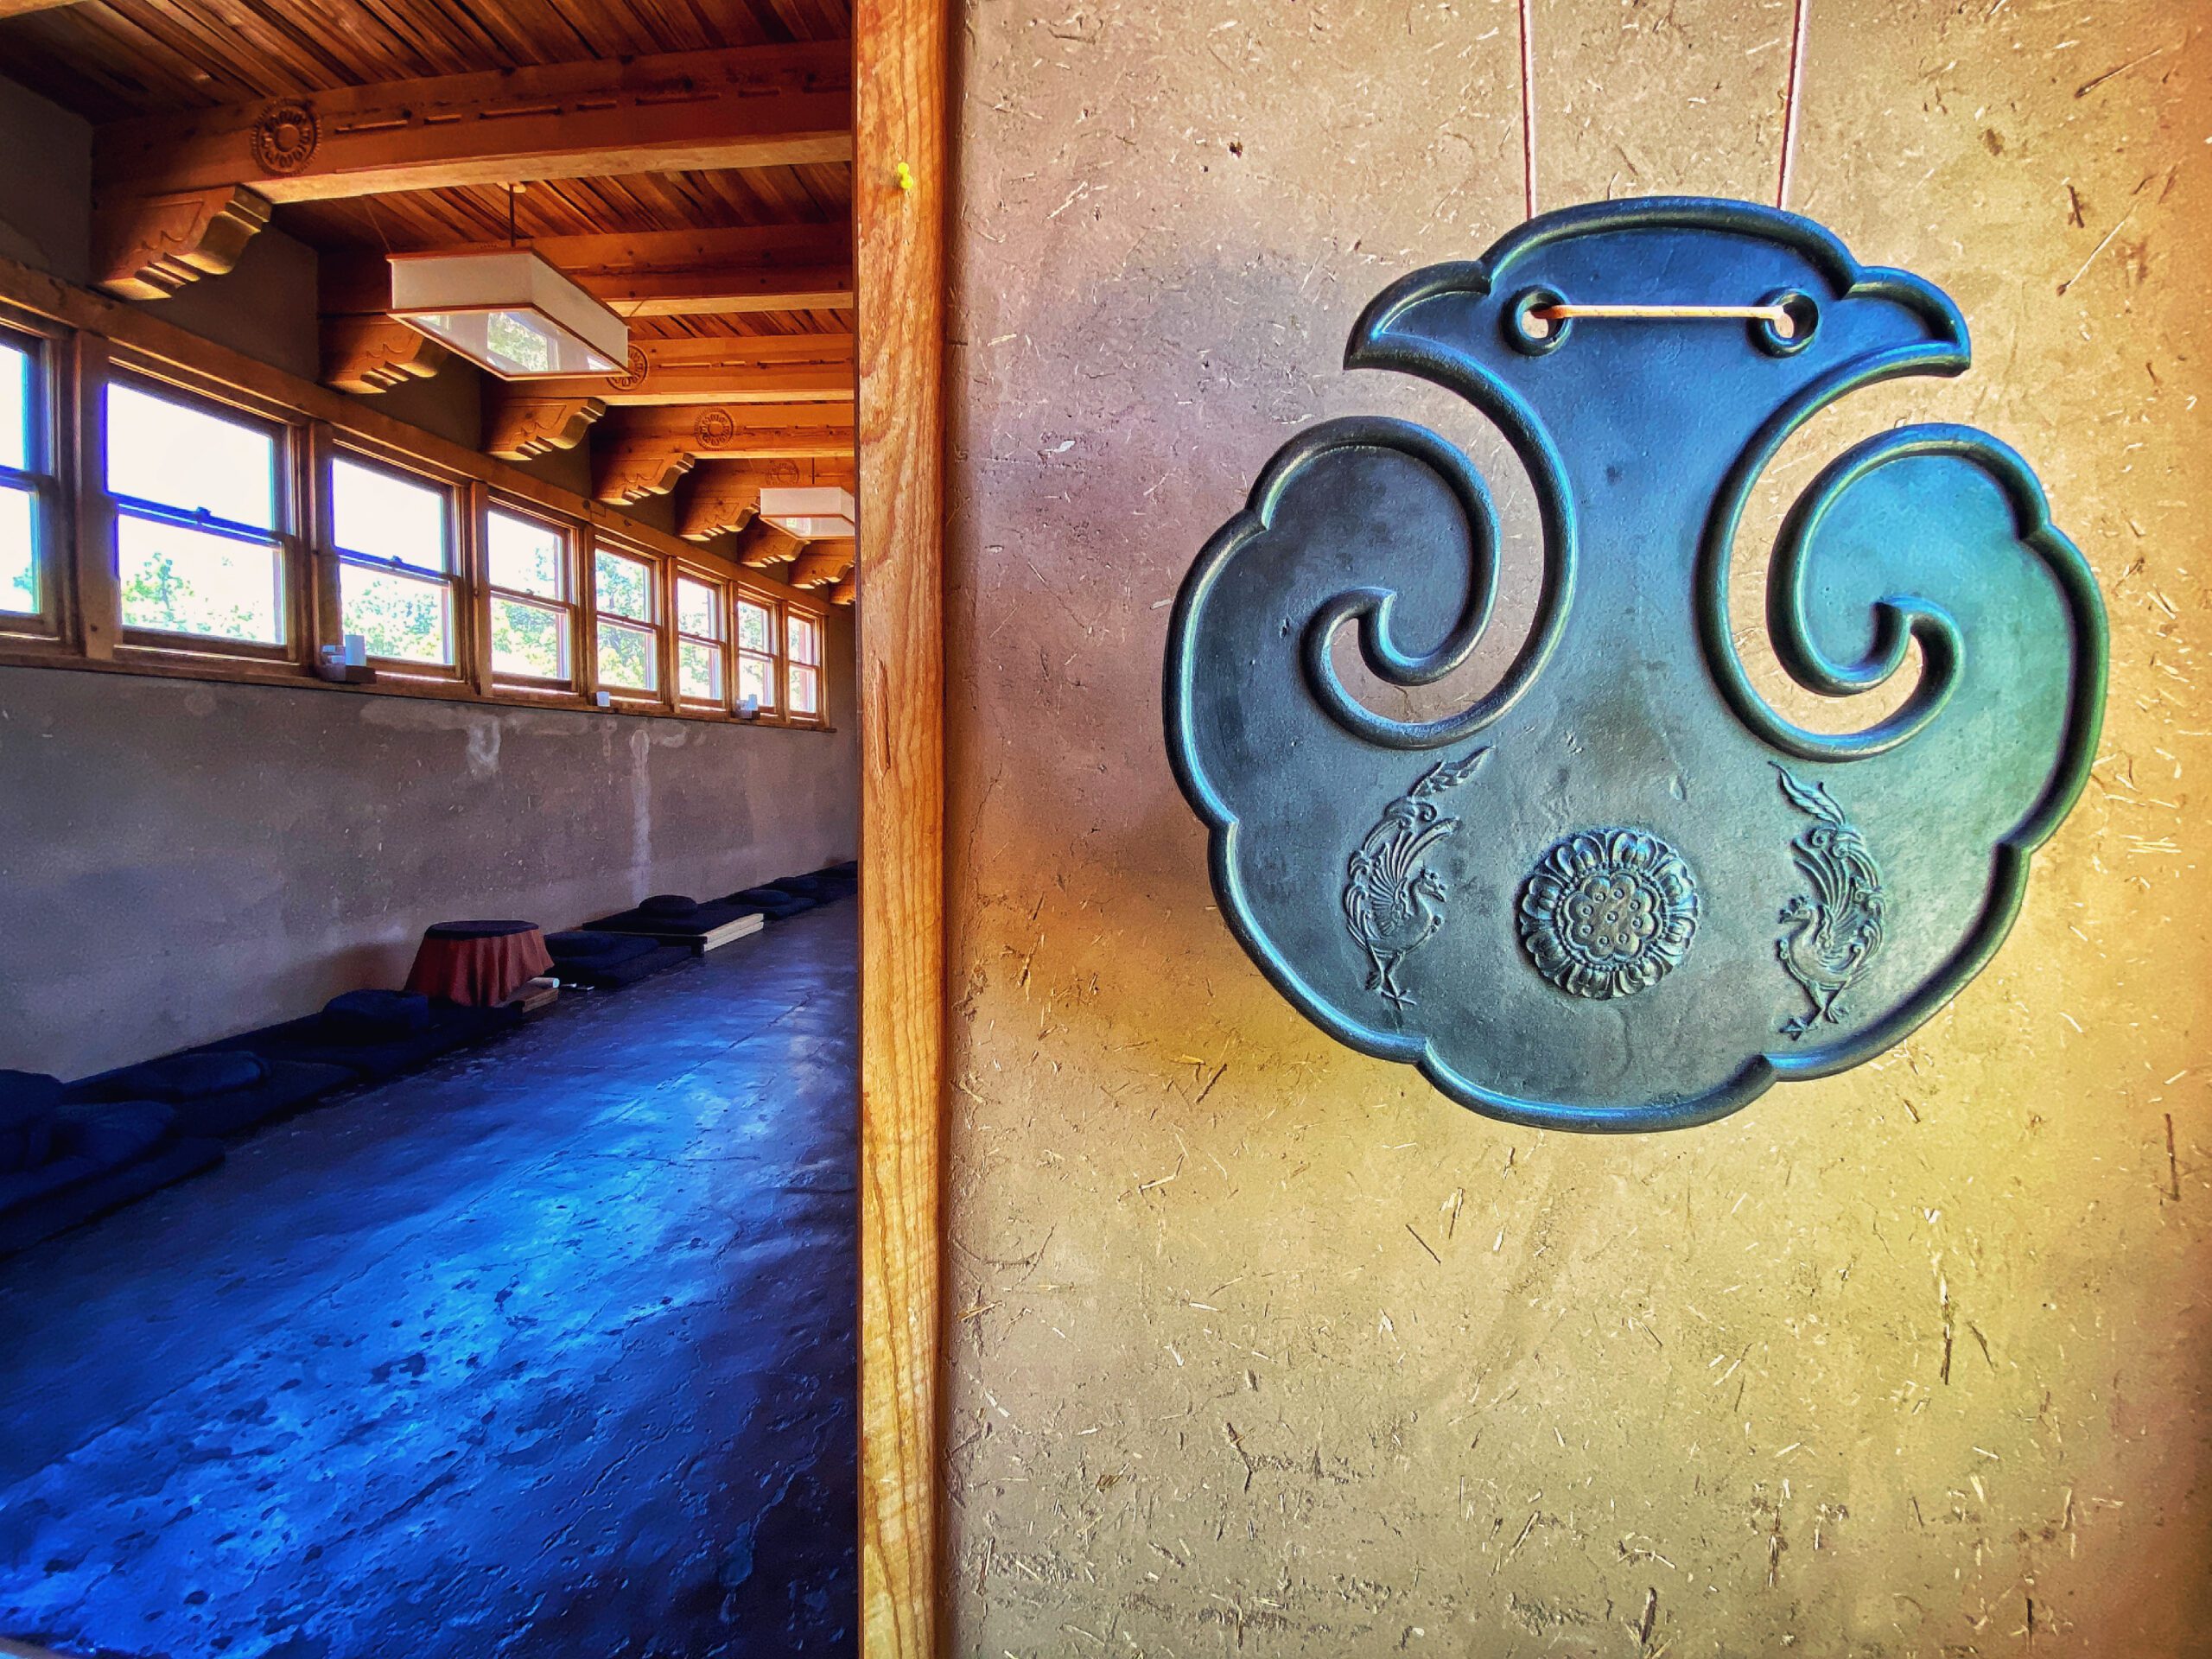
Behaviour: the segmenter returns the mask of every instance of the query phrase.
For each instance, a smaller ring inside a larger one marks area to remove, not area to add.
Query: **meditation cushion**
[[[726,901],[760,908],[773,919],[783,920],[816,907],[819,901],[814,898],[772,887],[749,887],[730,895]]]
[[[54,1119],[62,1096],[60,1080],[48,1075],[0,1069],[0,1175],[35,1169],[47,1163],[51,1156]]]
[[[696,899],[686,895],[661,894],[650,896],[640,901],[636,908],[640,913],[655,917],[681,918],[688,916],[700,908]]]
[[[571,964],[601,968],[626,962],[652,952],[656,948],[652,940],[639,936],[580,930],[548,934],[546,943],[557,965]]]
[[[168,1135],[175,1117],[172,1107],[155,1102],[137,1101],[90,1104],[65,1109],[57,1117],[54,1150],[58,1160],[83,1158],[103,1170],[117,1167],[143,1154]]]
[[[430,1000],[423,995],[379,989],[365,989],[343,994],[327,1001],[323,1011],[330,1035],[338,1041],[378,1042],[401,1038],[428,1030],[431,1023]]]
[[[256,1087],[267,1078],[270,1068],[263,1059],[249,1052],[193,1051],[164,1057],[115,1071],[71,1089],[72,1098],[86,1101],[156,1101],[171,1103],[197,1100]]]

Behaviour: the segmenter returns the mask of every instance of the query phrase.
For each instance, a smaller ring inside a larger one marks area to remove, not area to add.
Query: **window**
[[[116,513],[116,544],[122,620],[124,628],[274,646],[285,642],[285,545],[279,530],[279,430],[236,412],[117,379],[105,391],[105,486]]]
[[[41,442],[41,359],[30,341],[0,334],[0,614],[37,617],[44,613],[38,489],[44,464]]]
[[[788,708],[793,718],[819,719],[821,711],[822,627],[818,620],[793,611],[787,613],[786,631],[788,664]]]
[[[495,509],[486,514],[486,543],[489,588],[491,666],[495,677],[569,685],[573,683],[572,649],[574,612],[570,586],[571,561],[568,537],[560,530],[534,519]]]
[[[736,695],[741,704],[747,698],[755,700],[757,712],[770,713],[779,706],[776,689],[779,677],[775,650],[776,624],[774,612],[769,605],[741,596],[736,603],[738,664]]]
[[[651,694],[658,690],[658,645],[655,599],[656,569],[646,561],[602,548],[595,550],[594,567],[598,679],[604,689]]]
[[[679,573],[675,582],[675,610],[677,635],[678,691],[684,701],[721,705],[725,703],[726,654],[723,591],[720,585]]]
[[[356,459],[342,455],[333,461],[330,472],[332,535],[339,562],[343,632],[364,636],[370,658],[448,667],[454,664],[454,590],[449,524],[449,493],[445,489]]]

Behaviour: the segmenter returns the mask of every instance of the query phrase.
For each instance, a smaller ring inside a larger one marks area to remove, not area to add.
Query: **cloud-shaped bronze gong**
[[[2105,620],[2093,577],[2015,452],[1980,431],[1933,424],[1884,431],[1829,464],[1787,515],[1770,569],[1766,624],[1783,667],[1809,692],[1845,699],[1916,668],[1916,683],[1893,711],[1847,735],[1810,730],[1771,707],[1746,677],[1727,611],[1730,556],[1748,493],[1789,435],[1853,388],[1909,373],[1958,374],[1969,362],[1965,324],[1944,295],[1909,273],[1860,267],[1832,234],[1803,219],[1743,203],[1662,198],[1577,208],[1531,220],[1477,261],[1422,270],[1378,295],[1356,326],[1345,362],[1420,376],[1459,393],[1497,424],[1528,469],[1541,522],[1542,566],[1534,625],[1496,688],[1441,718],[1402,721],[1368,706],[1338,674],[1334,647],[1345,629],[1384,687],[1432,687],[1466,663],[1489,625],[1497,574],[1496,516],[1485,485],[1459,450],[1418,425],[1377,416],[1324,422],[1287,443],[1190,571],[1173,617],[1165,680],[1168,750],[1186,797],[1210,827],[1211,875],[1223,912],[1259,967],[1306,1016],[1355,1049],[1417,1065],[1445,1094],[1491,1116],[1545,1127],[1623,1130],[1685,1127],[1734,1111],[1779,1079],[1838,1072],[1895,1045],[1989,961],[2018,908],[2031,856],[2077,798],[2094,753],[2106,664]]]

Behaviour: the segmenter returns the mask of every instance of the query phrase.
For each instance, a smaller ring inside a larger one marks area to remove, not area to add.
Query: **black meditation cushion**
[[[698,902],[689,895],[659,894],[645,898],[635,908],[646,916],[678,918],[690,915],[700,908]]]
[[[772,887],[760,887],[744,889],[730,895],[725,902],[742,905],[760,909],[773,919],[781,920],[816,907],[819,900],[809,896]]]
[[[547,948],[557,964],[570,963],[594,966],[607,966],[651,953],[657,948],[652,940],[639,936],[582,930],[573,930],[546,935]]]
[[[55,1117],[62,1096],[60,1080],[48,1075],[0,1069],[0,1175],[36,1168],[50,1160]]]
[[[19,1250],[220,1161],[224,1154],[219,1141],[174,1136],[171,1109],[160,1103],[136,1102],[62,1106],[55,1116],[54,1156],[39,1168],[0,1176],[0,1256]]]
[[[119,1069],[71,1088],[72,1099],[85,1101],[154,1101],[175,1103],[255,1088],[268,1077],[270,1067],[264,1059],[250,1052],[200,1050],[175,1054]]]
[[[331,1034],[341,1040],[380,1041],[426,1031],[431,1023],[429,999],[424,995],[380,989],[365,989],[343,994],[327,1001],[323,1012]]]
[[[486,920],[480,919],[439,923],[425,930],[425,938],[446,940],[469,940],[510,936],[531,931],[537,925],[527,921],[506,919]]]

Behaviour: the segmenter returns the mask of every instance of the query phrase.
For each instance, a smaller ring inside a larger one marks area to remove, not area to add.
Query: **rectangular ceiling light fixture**
[[[761,519],[804,540],[850,539],[856,534],[856,512],[854,494],[838,486],[772,486],[761,489],[759,515]]]
[[[505,379],[621,372],[627,364],[628,331],[626,321],[530,249],[393,254],[390,259],[393,316]]]

